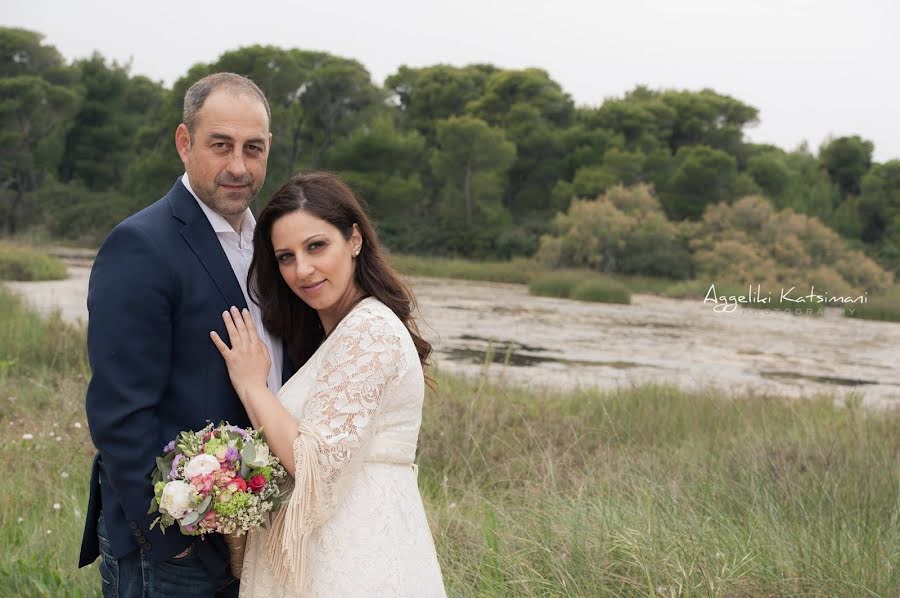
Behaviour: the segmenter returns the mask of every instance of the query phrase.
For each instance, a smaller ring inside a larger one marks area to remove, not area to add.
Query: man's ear
[[[177,127],[175,134],[175,142],[177,151],[182,161],[186,164],[188,153],[191,147],[191,136],[185,124],[183,123]]]

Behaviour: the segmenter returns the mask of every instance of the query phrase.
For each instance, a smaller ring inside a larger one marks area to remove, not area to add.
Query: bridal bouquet
[[[155,495],[147,514],[159,513],[150,528],[158,523],[162,531],[177,523],[182,533],[188,535],[200,535],[213,532],[239,536],[263,524],[265,515],[276,506],[281,496],[278,482],[287,476],[275,455],[271,454],[261,431],[224,424],[210,425],[198,432],[185,431],[164,447],[162,456],[156,459],[157,467],[153,474]]]

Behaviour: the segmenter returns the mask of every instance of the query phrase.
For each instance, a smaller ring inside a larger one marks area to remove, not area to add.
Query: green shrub
[[[677,279],[689,278],[693,265],[687,242],[688,237],[678,225],[667,220],[651,187],[642,184],[631,187],[615,186],[595,200],[573,200],[566,213],[558,213],[552,224],[553,234],[542,235],[537,255],[538,261],[551,268],[584,268],[610,274],[661,276]]]
[[[584,274],[573,271],[557,271],[540,274],[532,280],[529,286],[529,292],[533,295],[566,298],[570,298],[575,288],[584,278]]]
[[[24,281],[57,280],[67,278],[66,268],[58,259],[27,247],[3,243],[0,246],[0,280]]]
[[[579,301],[630,304],[631,293],[628,288],[619,282],[613,279],[604,277],[599,277],[585,280],[577,285],[572,291],[571,298]]]
[[[98,246],[114,226],[158,197],[143,195],[136,197],[118,191],[96,191],[88,189],[80,182],[63,183],[50,181],[28,195],[29,206],[24,225],[28,231],[46,235],[56,241],[67,241],[86,246]]]
[[[900,287],[895,287],[884,293],[868,298],[866,303],[845,304],[844,308],[844,316],[862,319],[900,322]]]
[[[561,270],[538,275],[532,281],[529,287],[529,291],[532,295],[556,297],[584,301],[629,304],[631,292],[626,285],[612,277],[585,270]]]
[[[391,256],[391,262],[398,271],[409,276],[421,276],[482,281],[527,284],[535,275],[539,269],[537,263],[529,259],[519,258],[508,261],[490,261],[480,262],[461,259],[418,256],[397,254]]]

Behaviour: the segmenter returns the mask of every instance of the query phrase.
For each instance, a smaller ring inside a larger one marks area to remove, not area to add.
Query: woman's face
[[[331,224],[305,211],[300,210],[283,216],[274,222],[271,236],[274,253],[282,276],[289,287],[301,300],[318,312],[327,332],[349,311],[359,294],[354,277],[355,257],[362,247],[362,238],[355,223],[350,239],[345,239],[339,230]]]

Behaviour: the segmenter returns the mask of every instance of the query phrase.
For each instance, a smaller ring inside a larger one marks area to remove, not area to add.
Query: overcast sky
[[[107,57],[132,64],[132,72],[171,84],[197,62],[213,61],[224,51],[252,43],[320,50],[361,61],[379,84],[401,65],[491,63],[504,68],[540,67],[546,70],[581,105],[597,105],[642,84],[654,88],[715,89],[760,109],[760,123],[747,131],[749,139],[792,149],[805,139],[815,151],[826,137],[858,134],[874,142],[877,162],[900,157],[900,2],[893,0],[623,0],[618,2],[557,0],[351,1],[198,1],[0,0],[0,24],[38,30],[69,59],[88,56],[96,49]]]

